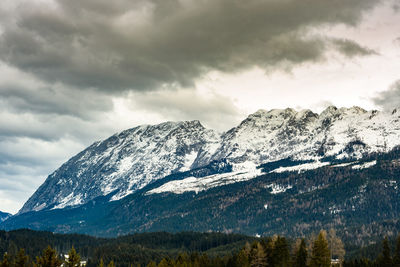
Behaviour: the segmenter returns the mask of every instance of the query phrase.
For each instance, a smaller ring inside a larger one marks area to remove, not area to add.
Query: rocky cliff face
[[[238,170],[250,170],[262,163],[288,158],[299,160],[319,160],[326,157],[347,158],[361,158],[364,154],[389,151],[400,144],[400,113],[395,110],[390,113],[374,111],[366,111],[358,107],[338,109],[334,107],[329,107],[319,115],[306,109],[298,112],[292,109],[265,111],[261,110],[251,115],[236,127],[221,135],[212,130],[204,128],[199,121],[179,122],[168,122],[157,125],[149,125],[141,126],[118,133],[103,141],[95,143],[71,159],[49,176],[45,182],[24,205],[20,213],[37,210],[61,208],[83,204],[99,196],[113,194],[111,200],[118,200],[143,187],[170,174],[189,170],[207,165],[214,161],[225,160],[233,165],[233,171],[237,174]]]

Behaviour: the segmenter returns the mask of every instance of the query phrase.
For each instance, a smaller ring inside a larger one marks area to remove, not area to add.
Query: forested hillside
[[[344,244],[341,239],[337,237],[335,230],[331,229],[327,232],[322,230],[318,235],[312,235],[306,238],[295,239],[281,236],[263,237],[251,237],[240,235],[213,233],[202,233],[186,232],[174,234],[163,232],[138,234],[109,239],[73,234],[64,235],[47,232],[37,232],[29,230],[21,230],[8,232],[0,231],[0,253],[4,256],[0,261],[0,267],[27,267],[31,266],[56,267],[65,262],[66,266],[78,266],[85,263],[88,267],[138,266],[161,267],[188,266],[211,267],[282,266],[291,267],[304,266],[317,267],[330,266],[331,262],[351,267],[356,266],[395,267],[400,261],[400,238],[390,240],[386,238],[368,247],[349,246]]]
[[[173,175],[160,180],[120,200],[110,202],[108,197],[102,197],[76,208],[58,209],[26,213],[10,218],[0,225],[5,229],[29,228],[64,233],[76,232],[106,237],[110,237],[138,232],[161,231],[177,232],[184,231],[240,233],[253,236],[257,235],[270,236],[277,234],[284,236],[298,237],[306,236],[323,228],[335,228],[344,241],[364,246],[387,235],[394,237],[400,229],[400,206],[398,200],[400,196],[400,149],[389,153],[368,155],[361,160],[345,160],[325,159],[331,164],[313,170],[272,172],[278,166],[282,168],[297,168],[309,163],[302,161],[292,161],[288,159],[259,166],[266,173],[250,180],[220,186],[203,191],[195,192],[190,191],[179,194],[168,192],[149,194],[150,191],[164,183],[186,179],[184,175]]]

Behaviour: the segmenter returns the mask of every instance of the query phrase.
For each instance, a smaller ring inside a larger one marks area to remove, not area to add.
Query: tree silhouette
[[[62,262],[62,261],[58,256],[56,251],[49,246],[43,251],[43,252],[42,256],[36,258],[36,266],[41,267],[57,267],[61,266]]]
[[[70,251],[69,250],[68,256],[65,261],[65,266],[68,267],[75,267],[80,266],[80,262],[81,258],[79,254],[78,254],[73,246],[72,247]]]
[[[307,265],[307,259],[308,255],[306,247],[305,240],[301,238],[301,242],[295,256],[294,267],[306,267]]]
[[[314,241],[312,250],[312,254],[310,263],[310,267],[329,267],[331,263],[330,254],[326,237],[326,232],[322,230],[321,230],[316,240]]]

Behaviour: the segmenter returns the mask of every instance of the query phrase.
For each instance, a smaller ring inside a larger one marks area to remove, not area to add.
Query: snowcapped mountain
[[[292,109],[264,111],[260,110],[251,115],[236,127],[220,135],[214,131],[203,127],[199,121],[179,122],[168,122],[157,125],[146,125],[130,129],[114,135],[103,141],[95,143],[71,159],[50,175],[44,183],[25,204],[19,213],[49,209],[57,209],[83,204],[97,197],[112,194],[111,200],[118,200],[148,185],[169,175],[199,168],[214,162],[225,161],[232,165],[232,173],[210,176],[199,184],[204,189],[214,187],[207,184],[232,183],[249,179],[261,174],[256,167],[263,163],[289,158],[300,160],[316,161],[309,166],[322,166],[317,162],[324,158],[360,158],[364,155],[376,152],[387,152],[400,144],[400,113],[395,110],[390,113],[375,111],[366,111],[358,107],[344,108],[329,107],[319,115],[309,110],[297,111]],[[176,182],[154,190],[150,193],[166,192],[171,187],[179,191],[179,187],[191,188],[198,186],[199,181],[190,177],[184,183]]]
[[[209,162],[212,155],[220,142],[220,137],[212,130],[205,129],[197,120],[188,122],[168,122],[152,126],[146,125],[133,128],[114,135],[104,141],[95,143],[71,159],[50,175],[44,183],[25,204],[19,213],[35,210],[41,210],[47,208],[62,208],[82,204],[98,196],[114,193],[113,200],[117,200],[146,185],[173,172],[185,171],[197,166],[203,165]]]
[[[399,138],[400,134],[400,113],[395,110],[390,114],[376,111],[366,111],[358,107],[338,109],[332,106],[318,115],[308,110],[297,112],[292,109],[265,111],[261,110],[251,115],[238,126],[222,135],[222,144],[212,159],[227,158],[236,163],[250,161],[258,164],[290,157],[300,160],[332,156],[339,157],[361,157],[363,153],[380,152],[388,151],[400,144]]]

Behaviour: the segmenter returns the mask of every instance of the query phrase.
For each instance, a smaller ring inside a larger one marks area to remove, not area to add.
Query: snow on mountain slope
[[[171,192],[176,194],[180,194],[192,191],[197,193],[212,188],[252,179],[262,174],[261,170],[256,168],[243,171],[236,171],[229,173],[219,174],[198,178],[194,177],[190,177],[180,180],[173,181],[166,183],[159,187],[154,189],[147,192],[147,194],[153,194],[158,193]]]
[[[144,186],[156,179],[161,178],[169,174],[208,163],[217,146],[220,142],[220,138],[214,131],[206,129],[197,120],[187,122],[168,122],[152,126],[146,125],[127,130],[113,136],[104,141],[95,143],[71,159],[52,174],[48,178],[45,182],[25,204],[19,213],[34,210],[40,210],[46,208],[60,208],[82,204],[93,198],[115,192],[113,200],[119,199]]]
[[[220,135],[212,130],[206,129],[197,121],[172,123],[168,122],[152,126],[146,125],[127,130],[113,136],[104,141],[95,143],[71,159],[48,177],[46,181],[25,204],[19,213],[50,208],[61,208],[85,203],[96,197],[114,193],[112,200],[119,199],[149,184],[170,174],[204,166],[213,161],[226,160],[233,165],[233,173],[229,175],[215,175],[202,181],[212,184],[221,184],[242,179],[247,179],[252,175],[236,179],[236,172],[251,173],[258,164],[289,158],[296,160],[312,160],[317,162],[321,158],[331,156],[339,158],[361,158],[365,153],[389,151],[400,144],[400,113],[395,110],[390,113],[374,111],[366,111],[358,107],[344,108],[329,107],[319,115],[309,110],[296,111],[292,109],[260,111],[250,115],[236,127]],[[189,188],[200,181],[187,178],[181,189]],[[213,186],[205,185],[201,188],[210,188]],[[170,185],[178,186],[179,183]]]
[[[351,157],[360,158],[363,153],[380,152],[388,151],[400,144],[400,112],[385,113],[376,111],[366,111],[358,107],[336,109],[338,108],[330,106],[319,115],[307,110],[297,112],[292,109],[265,111],[261,110],[251,115],[238,126],[223,134],[221,146],[214,155],[212,159],[228,158],[231,162],[238,163],[249,161],[257,164],[292,157],[299,160],[310,159],[316,160],[321,157],[334,156],[341,158]]]
[[[316,162],[302,164],[294,166],[286,167],[280,167],[269,172],[271,173],[276,172],[274,173],[291,172],[297,172],[299,173],[308,170],[316,169],[321,167],[326,166],[330,164],[330,162],[320,162],[316,161]]]
[[[0,211],[0,223],[6,220],[11,216],[12,216],[11,214],[3,212]]]

